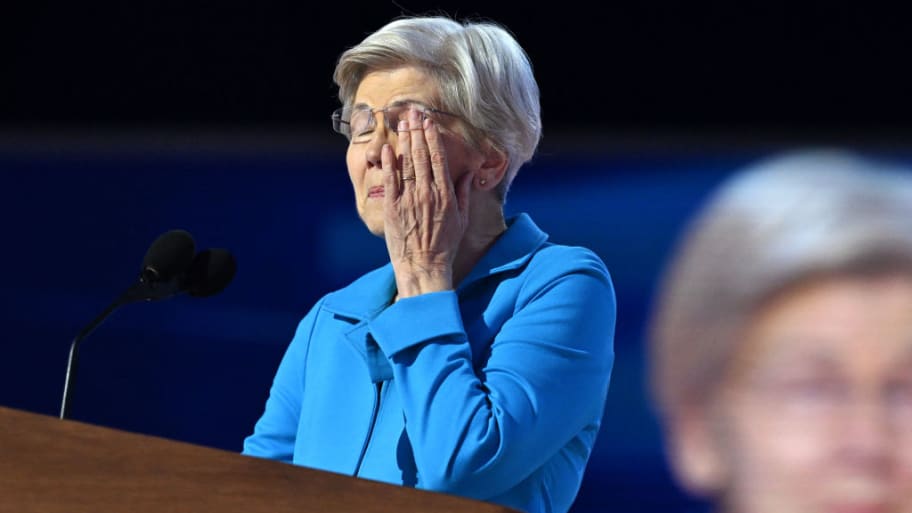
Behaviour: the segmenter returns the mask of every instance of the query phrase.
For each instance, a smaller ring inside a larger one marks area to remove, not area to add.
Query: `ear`
[[[701,408],[685,408],[686,411],[679,412],[670,420],[666,435],[668,456],[672,468],[682,486],[692,493],[706,497],[714,496],[726,488],[729,472],[724,454],[724,441],[711,413]]]
[[[506,172],[509,162],[509,158],[506,153],[496,148],[486,141],[481,155],[482,160],[475,173],[473,187],[477,189],[487,191],[495,189],[505,177]]]

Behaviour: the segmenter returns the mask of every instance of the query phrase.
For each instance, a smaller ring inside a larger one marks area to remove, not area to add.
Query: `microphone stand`
[[[73,393],[73,383],[75,379],[78,360],[79,344],[102,323],[114,310],[123,304],[120,298],[111,304],[87,326],[75,337],[71,344],[70,348],[62,401],[60,412],[60,419],[65,419],[69,417],[72,397]]]
[[[164,283],[158,283],[148,280],[151,276],[143,274],[138,281],[113,302],[76,336],[72,342],[69,354],[59,419],[67,419],[70,415],[74,384],[78,365],[79,347],[80,343],[100,325],[112,312],[121,306],[129,303],[141,301],[148,301],[167,298],[183,291],[184,285],[183,276]]]

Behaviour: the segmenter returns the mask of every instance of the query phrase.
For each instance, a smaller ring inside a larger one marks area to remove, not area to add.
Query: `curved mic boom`
[[[195,244],[191,235],[183,230],[172,230],[160,236],[151,244],[144,258],[138,280],[78,334],[71,343],[60,415],[61,420],[69,416],[78,360],[79,343],[96,329],[116,308],[131,302],[164,299],[186,291],[192,296],[205,297],[219,293],[230,283],[236,271],[235,259],[228,250],[220,248],[208,249],[195,255]]]

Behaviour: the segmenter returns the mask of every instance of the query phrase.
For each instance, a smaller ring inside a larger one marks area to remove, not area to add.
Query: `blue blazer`
[[[389,264],[322,298],[303,319],[277,371],[263,415],[244,444],[244,453],[338,473],[495,502],[530,513],[567,511],[573,502],[600,425],[612,367],[616,303],[610,276],[600,258],[585,248],[554,245],[526,214],[509,220],[509,227],[454,291],[437,292],[390,302],[396,292],[393,270]]]

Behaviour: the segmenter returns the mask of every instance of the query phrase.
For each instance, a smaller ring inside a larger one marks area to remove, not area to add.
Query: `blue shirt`
[[[322,298],[302,320],[275,376],[265,410],[245,444],[243,453],[339,473],[495,502],[530,513],[567,511],[573,502],[600,425],[612,367],[616,304],[610,277],[601,260],[589,249],[552,244],[526,214],[510,219],[509,226],[455,291],[436,292],[390,302],[395,294],[395,277],[389,264]]]

